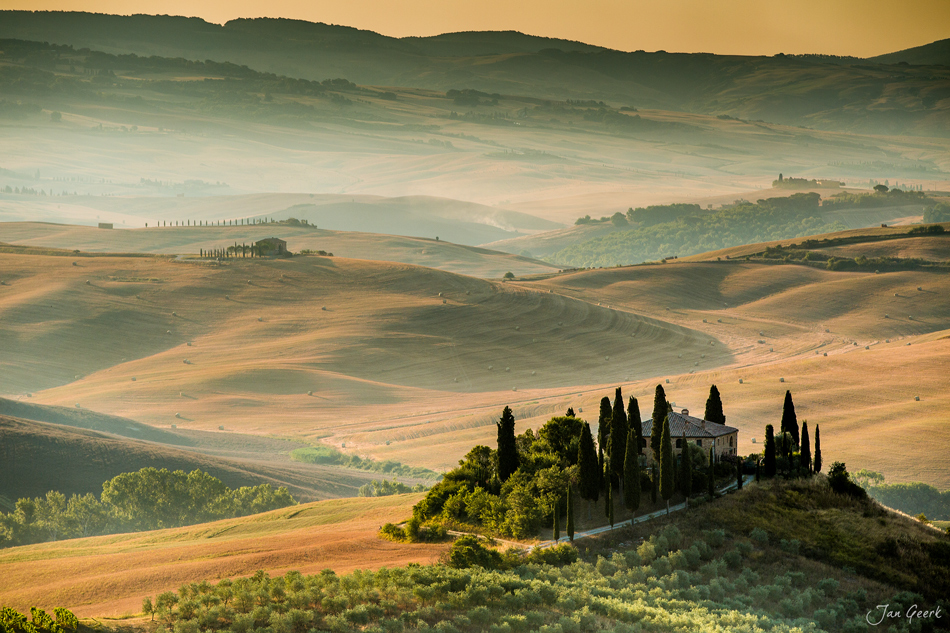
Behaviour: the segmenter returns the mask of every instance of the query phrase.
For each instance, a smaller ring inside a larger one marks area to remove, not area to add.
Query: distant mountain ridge
[[[940,42],[867,60],[818,55],[732,56],[702,53],[624,52],[567,40],[538,37],[510,31],[449,33],[431,37],[392,38],[368,30],[279,18],[236,19],[219,26],[197,18],[141,15],[125,16],[86,13],[0,11],[0,37],[64,44],[112,53],[230,62],[285,76],[319,81],[341,77],[361,85],[410,87],[441,91],[468,88],[489,92],[554,100],[608,101],[616,105],[675,110],[826,129],[893,134],[944,134],[950,127],[947,115],[949,72],[891,65],[904,60],[914,64],[945,64],[947,44]]]

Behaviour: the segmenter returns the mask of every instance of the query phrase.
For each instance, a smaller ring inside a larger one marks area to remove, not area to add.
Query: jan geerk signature
[[[925,620],[936,619],[941,619],[944,615],[939,605],[934,609],[925,610],[920,608],[915,604],[907,608],[906,611],[894,610],[890,609],[890,604],[883,604],[876,607],[868,612],[866,619],[869,624],[875,626],[882,624],[886,620],[905,619],[909,622],[915,619]]]

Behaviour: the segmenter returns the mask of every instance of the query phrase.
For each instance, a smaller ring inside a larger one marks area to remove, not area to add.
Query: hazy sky
[[[285,17],[353,26],[394,36],[425,35],[468,30],[517,30],[531,34],[572,39],[623,50],[657,50],[745,54],[814,53],[867,56],[890,52],[950,37],[950,0],[521,0],[331,0],[199,0],[0,0],[0,9],[73,10],[124,14],[153,13],[196,16],[219,23],[238,17]]]

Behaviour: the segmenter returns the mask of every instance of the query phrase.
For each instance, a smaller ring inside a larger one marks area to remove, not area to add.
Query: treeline
[[[68,609],[59,607],[54,609],[54,616],[50,616],[46,611],[35,606],[30,609],[30,618],[7,606],[0,609],[0,633],[63,633],[67,631],[76,631],[79,627],[78,618]]]
[[[929,520],[950,520],[950,490],[941,492],[934,486],[921,482],[914,482],[889,484],[885,482],[885,476],[879,472],[863,469],[853,474],[854,480],[865,489],[870,496],[882,504],[914,516],[922,515]]]
[[[923,191],[904,191],[900,189],[889,189],[884,185],[876,185],[874,193],[854,193],[842,192],[823,200],[821,204],[823,209],[877,208],[921,204],[927,203],[929,199]]]
[[[390,474],[392,475],[425,479],[432,479],[440,477],[439,473],[422,467],[412,467],[390,460],[378,461],[353,455],[347,455],[328,446],[320,446],[295,449],[290,453],[291,458],[297,461],[315,464],[337,466]]]
[[[924,213],[923,220],[924,223],[935,223],[950,222],[950,204],[940,202],[926,209]]]
[[[411,487],[395,480],[390,481],[384,480],[372,480],[370,483],[362,485],[359,489],[358,496],[363,497],[377,497],[388,496],[413,492],[422,492],[427,489],[425,485],[421,483]]]
[[[218,479],[200,470],[189,473],[148,467],[132,473],[123,473],[104,483],[100,498],[91,493],[66,497],[61,492],[51,491],[44,497],[18,499],[11,513],[0,513],[0,547],[12,546],[105,534],[178,527],[221,519],[250,515],[297,504],[285,487],[275,489],[269,484],[231,489]]]
[[[552,254],[550,259],[561,264],[577,267],[608,266],[654,261],[674,256],[683,256],[745,244],[785,239],[846,229],[841,223],[827,223],[822,217],[818,193],[799,193],[788,197],[739,203],[713,212],[700,212],[697,205],[668,205],[638,209],[627,213],[631,220],[643,224],[635,228],[617,231],[573,245]]]

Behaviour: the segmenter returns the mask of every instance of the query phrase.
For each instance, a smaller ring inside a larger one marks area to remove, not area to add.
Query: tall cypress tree
[[[800,455],[800,467],[803,472],[807,474],[811,472],[811,454],[809,434],[808,433],[807,420],[803,420],[802,425],[802,429]]]
[[[605,465],[605,459],[604,452],[602,447],[598,447],[598,486],[602,491],[605,487],[604,479]]]
[[[781,432],[786,432],[790,433],[796,447],[799,445],[799,427],[795,410],[790,391],[787,391],[785,397],[781,425]]]
[[[640,411],[637,399],[631,395],[628,402],[627,415],[629,430],[636,430],[636,433],[639,438],[643,438],[643,431]],[[637,454],[641,453],[639,445],[637,448]]]
[[[815,431],[815,452],[814,456],[813,469],[815,473],[820,473],[822,466],[822,459],[820,443],[820,430],[819,425],[816,424]]]
[[[673,494],[675,475],[675,466],[668,418],[664,418],[661,442],[660,459],[660,494],[667,506],[667,514],[669,514],[669,501]]]
[[[590,520],[591,512],[591,503],[598,500],[600,488],[600,479],[598,473],[599,463],[589,424],[585,422],[582,428],[581,438],[578,451],[578,461],[579,493],[582,499],[588,500],[588,520]]]
[[[497,429],[498,475],[499,480],[503,483],[519,468],[519,459],[515,436],[515,422],[512,411],[506,406],[498,423],[496,423]]]
[[[651,480],[652,484],[651,493],[651,501],[654,506],[657,501],[658,495],[658,480],[659,478],[658,473],[657,462],[651,462]]]
[[[610,435],[610,424],[613,414],[609,398],[605,396],[601,399],[598,421],[598,448],[607,452]]]
[[[607,478],[607,483],[605,489],[605,516],[612,521],[613,507],[613,501],[612,487],[609,482],[609,475]],[[607,460],[605,464],[607,469],[609,469],[609,460]]]
[[[570,484],[568,484],[567,491],[567,524],[566,531],[569,538],[573,543],[575,531],[574,508],[574,504],[572,492]]]
[[[687,506],[689,503],[689,498],[692,493],[692,463],[691,454],[684,429],[681,440],[682,448],[680,459],[680,469],[679,482],[680,490],[686,498]]]
[[[770,424],[766,426],[766,434],[764,452],[763,475],[768,478],[774,477],[776,473],[776,447],[773,426]]]
[[[560,511],[559,513],[560,499],[554,501],[553,524],[553,539],[556,544],[559,540],[560,534]]]
[[[623,498],[625,507],[634,515],[640,504],[640,491],[639,436],[633,428],[628,434],[624,466],[623,487]]]
[[[658,384],[656,388],[654,402],[652,417],[651,440],[651,447],[655,461],[659,462],[660,456],[660,447],[662,435],[662,428],[668,412],[668,407],[664,390],[662,386]]]
[[[624,460],[627,447],[628,425],[621,389],[617,387],[615,394],[615,398],[612,409],[612,415],[610,425],[610,435],[609,454],[613,477],[622,482],[624,471]]]
[[[710,388],[710,392],[706,402],[704,417],[705,420],[721,424],[725,424],[725,418],[721,398],[717,387],[714,383]]]

